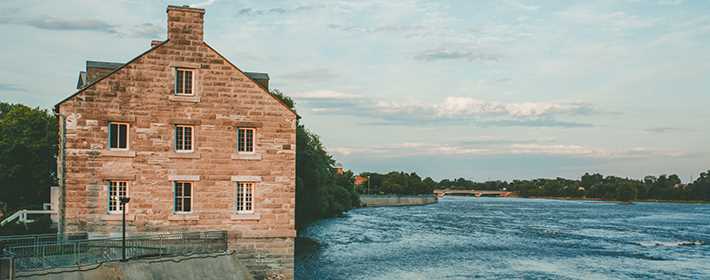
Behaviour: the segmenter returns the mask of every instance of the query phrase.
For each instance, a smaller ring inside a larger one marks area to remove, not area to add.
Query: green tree
[[[638,189],[637,191],[637,186],[631,182],[626,181],[628,182],[619,182],[616,188],[616,199],[620,201],[627,202],[629,202],[637,199]]]
[[[43,202],[49,202],[49,187],[56,183],[56,153],[57,133],[55,117],[46,110],[15,104],[0,103],[0,204],[6,204],[7,212],[11,212],[20,208],[41,208]]]
[[[299,118],[296,130],[296,223],[298,228],[317,219],[338,215],[354,207],[359,206],[359,198],[354,189],[352,172],[341,175],[337,174],[334,167],[335,161],[327,151],[317,135],[307,130]],[[292,109],[294,109],[295,104],[291,98],[275,88],[271,93]]]

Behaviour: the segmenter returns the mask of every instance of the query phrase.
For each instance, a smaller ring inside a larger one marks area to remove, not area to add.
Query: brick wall
[[[293,239],[295,235],[295,134],[296,116],[202,41],[203,10],[173,7],[168,9],[169,40],[138,57],[113,74],[98,81],[58,105],[65,145],[60,151],[61,178],[63,190],[62,230],[66,232],[87,231],[93,236],[118,234],[120,230],[120,215],[107,214],[107,185],[110,180],[128,180],[128,194],[131,198],[127,211],[129,232],[228,230],[236,238],[234,248],[248,248],[250,253],[260,256],[251,267],[259,267],[260,271],[276,271],[293,278]],[[173,214],[173,180],[193,179],[193,211],[189,214]],[[236,215],[235,208],[236,180],[255,180],[254,215]],[[129,123],[129,151],[112,151],[108,149],[108,124],[111,120]],[[175,67],[195,69],[195,97],[186,97],[173,95]],[[195,131],[195,148],[193,154],[174,153],[174,128],[176,124],[194,125]],[[255,155],[245,156],[236,153],[236,127],[256,127]]]

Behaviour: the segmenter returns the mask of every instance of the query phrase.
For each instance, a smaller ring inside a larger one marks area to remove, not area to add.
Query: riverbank
[[[566,200],[575,200],[588,201],[611,202],[623,202],[618,200],[611,200],[599,198],[577,197],[563,197],[541,196],[531,196],[529,197],[513,196],[518,198],[537,199],[543,199]],[[638,199],[630,202],[646,202],[669,203],[673,203],[694,204],[710,204],[710,201],[683,200],[667,200],[645,199]]]
[[[436,203],[438,202],[438,198],[433,194],[431,195],[360,195],[360,199],[362,207],[372,207],[395,206],[405,206],[424,205]]]

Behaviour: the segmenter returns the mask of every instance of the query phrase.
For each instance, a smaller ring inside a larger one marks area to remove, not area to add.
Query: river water
[[[710,204],[638,203],[631,205],[604,202],[509,198],[446,197],[435,204],[424,206],[367,208],[352,210],[343,217],[323,220],[302,230],[298,235],[316,241],[297,241],[296,279],[710,279]]]

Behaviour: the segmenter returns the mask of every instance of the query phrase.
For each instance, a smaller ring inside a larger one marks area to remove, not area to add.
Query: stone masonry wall
[[[87,231],[93,236],[114,235],[120,233],[121,215],[107,214],[108,180],[128,180],[128,196],[132,199],[127,207],[128,229],[129,233],[152,232],[228,230],[236,239],[237,244],[260,257],[254,262],[263,267],[262,271],[274,271],[293,277],[293,238],[295,234],[295,141],[296,115],[288,109],[202,41],[202,23],[204,10],[171,6],[168,10],[168,41],[153,48],[113,73],[81,91],[58,105],[58,113],[65,119],[64,132],[66,145],[62,150],[65,155],[62,199],[65,209],[61,212],[65,232]],[[193,211],[188,214],[173,213],[173,183],[176,179],[193,181]],[[236,181],[256,181],[253,215],[237,215],[235,211]],[[108,122],[129,122],[129,151],[108,150]],[[195,68],[195,97],[174,96],[175,67]],[[193,153],[174,153],[174,125],[194,125],[195,140]],[[256,127],[255,154],[245,155],[236,153],[236,131],[238,127]]]

